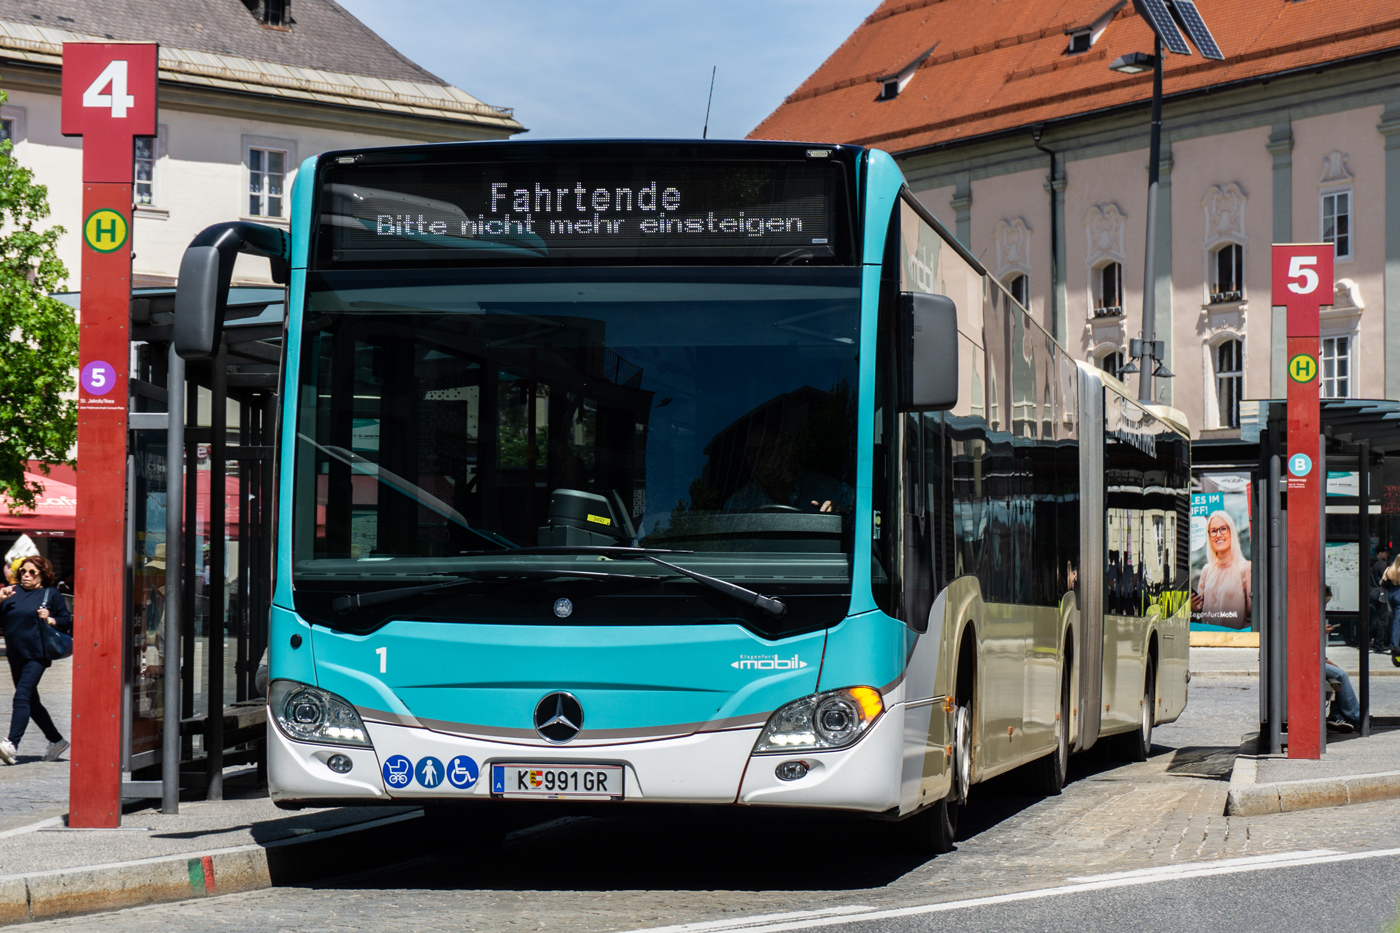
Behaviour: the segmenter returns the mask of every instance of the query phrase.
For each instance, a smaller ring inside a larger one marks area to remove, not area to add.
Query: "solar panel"
[[[1167,8],[1165,0],[1134,0],[1134,5],[1138,12],[1148,23],[1166,48],[1174,54],[1191,55],[1191,51]]]
[[[1172,0],[1173,11],[1184,30],[1203,56],[1209,59],[1225,60],[1222,53],[1192,0]]]

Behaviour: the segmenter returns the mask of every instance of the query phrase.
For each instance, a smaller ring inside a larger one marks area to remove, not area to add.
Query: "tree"
[[[68,276],[55,250],[63,227],[35,228],[49,216],[46,186],[34,184],[33,173],[15,160],[9,139],[0,143],[0,333],[9,335],[0,345],[0,494],[11,498],[11,508],[34,508],[40,485],[24,482],[25,461],[61,462],[69,460],[76,436],[75,371],[77,365],[78,330],[73,309],[50,296]],[[0,91],[0,104],[8,98]]]

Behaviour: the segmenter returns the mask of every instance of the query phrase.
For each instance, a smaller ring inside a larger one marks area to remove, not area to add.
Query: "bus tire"
[[[1029,767],[1032,790],[1044,796],[1058,796],[1066,783],[1069,757],[1070,697],[1071,669],[1065,664],[1060,699],[1055,725],[1055,746],[1051,753],[1033,762]]]
[[[912,854],[920,856],[944,854],[953,851],[960,806],[951,796],[914,814],[896,825],[895,830],[901,838],[902,847]]]
[[[1138,727],[1130,733],[1124,734],[1116,737],[1120,756],[1128,761],[1137,762],[1145,761],[1150,757],[1156,704],[1155,681],[1155,661],[1149,658],[1144,675],[1144,693],[1141,705],[1140,721]]]

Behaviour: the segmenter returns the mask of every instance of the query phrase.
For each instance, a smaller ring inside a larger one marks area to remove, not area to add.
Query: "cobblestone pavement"
[[[19,747],[19,765],[11,767],[0,766],[0,832],[67,813],[69,763],[67,755],[56,762],[46,763],[40,759],[48,744],[38,727],[31,723]],[[71,659],[54,663],[41,680],[39,692],[42,701],[65,736],[69,735],[71,703]],[[0,667],[0,739],[8,734],[11,719],[13,690],[9,677],[8,664]]]
[[[957,851],[931,860],[895,854],[890,826],[856,819],[775,812],[631,809],[600,817],[568,817],[514,834],[497,853],[476,852],[470,837],[441,839],[432,825],[422,827],[422,851],[440,847],[448,854],[428,857],[409,850],[385,853],[385,868],[313,888],[285,888],[40,924],[31,927],[118,933],[159,927],[171,931],[349,929],[422,933],[426,931],[549,930],[590,933],[838,905],[892,906],[962,898],[1046,886],[1074,876],[1199,860],[1319,848],[1354,850],[1400,846],[1400,825],[1393,802],[1247,818],[1223,816],[1229,770],[1240,735],[1258,721],[1254,679],[1218,677],[1192,683],[1190,702],[1181,722],[1157,729],[1155,754],[1148,762],[1125,765],[1091,755],[1074,759],[1071,783],[1060,797],[1041,799],[1020,795],[1014,774],[978,787],[962,824]]]

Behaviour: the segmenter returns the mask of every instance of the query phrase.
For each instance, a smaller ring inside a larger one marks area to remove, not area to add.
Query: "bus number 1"
[[[375,652],[380,656],[379,667],[379,673],[383,674],[387,672],[387,647],[380,647],[375,649]]]

